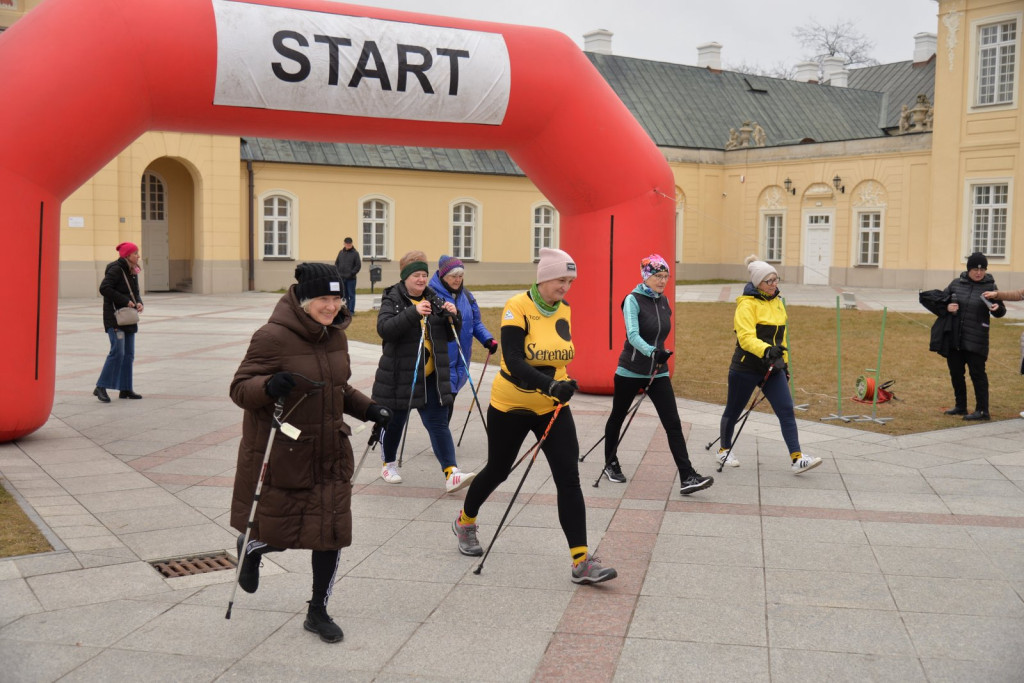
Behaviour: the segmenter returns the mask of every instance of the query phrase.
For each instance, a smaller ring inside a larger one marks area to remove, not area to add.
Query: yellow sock
[[[796,452],[791,453],[791,460],[795,462],[797,460],[802,457],[802,452],[798,451]]]
[[[725,453],[727,449],[723,448],[719,448],[718,453],[721,454]]]
[[[446,480],[450,477],[451,473],[457,468],[455,466],[452,466],[444,468],[444,472]]]
[[[588,552],[587,546],[578,546],[570,549],[573,561],[573,567],[577,566],[587,558]]]
[[[467,516],[464,510],[461,511],[458,523],[463,526],[475,524],[476,517],[471,517]]]

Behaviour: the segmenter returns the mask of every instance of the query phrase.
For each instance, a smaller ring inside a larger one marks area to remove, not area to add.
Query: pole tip
[[[480,575],[482,570],[482,564],[476,567],[472,572],[476,575]]]

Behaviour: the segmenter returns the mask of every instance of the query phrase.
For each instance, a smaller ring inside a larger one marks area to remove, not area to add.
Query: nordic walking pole
[[[368,453],[378,442],[379,444],[383,427],[379,424],[375,424],[371,432],[370,437],[357,465],[353,471],[353,479],[358,472],[359,472]]]
[[[633,419],[641,404],[645,398],[655,377],[660,371],[663,364],[659,364],[654,370],[646,386],[640,396],[632,407],[628,411],[629,418],[622,431],[616,445],[620,444]],[[603,435],[583,456],[579,458],[579,462],[583,462],[588,455],[601,443],[604,441],[605,437]]]
[[[273,415],[270,419],[270,435],[266,437],[266,450],[263,454],[263,463],[259,469],[259,478],[256,482],[256,492],[253,496],[253,507],[249,511],[249,520],[246,524],[246,536],[242,543],[242,551],[239,555],[239,563],[234,572],[234,584],[231,588],[231,596],[227,602],[227,612],[223,618],[231,618],[231,608],[234,604],[234,595],[239,589],[239,578],[242,573],[242,565],[246,559],[246,550],[249,546],[249,538],[252,532],[253,523],[256,519],[256,507],[259,503],[259,496],[263,489],[263,480],[266,476],[266,469],[270,462],[270,450],[273,445],[273,438],[278,432],[285,421],[314,390],[324,386],[324,382],[318,382],[298,373],[291,373],[313,385],[313,389],[302,394],[285,417],[285,395],[279,398],[273,402]]]
[[[487,431],[487,425],[479,402],[477,398],[477,392],[469,371],[469,366],[458,340],[458,334],[455,328],[453,319],[449,317],[449,324],[452,331],[456,338],[455,344],[458,350],[460,358],[463,364],[466,368],[467,378],[471,387],[474,399],[473,403],[475,404],[478,410],[485,428],[485,435]],[[461,436],[460,441],[461,444]]]
[[[403,429],[398,460],[398,466],[401,467],[403,459],[405,442],[408,428],[411,417],[412,402],[415,390],[426,330],[426,316],[422,316],[421,325],[421,333],[414,368],[414,372],[406,414],[406,420]]]
[[[539,452],[563,406],[567,405],[560,402],[556,406],[554,412],[541,437],[535,446],[532,451],[532,455],[521,480],[513,494],[511,499],[479,564],[473,571],[474,574],[479,575],[487,558],[502,527],[509,514],[513,504],[520,491]]]
[[[721,473],[726,461],[741,433],[751,412],[761,401],[765,396],[763,389],[768,380],[775,369],[775,363],[773,362],[766,373],[764,378],[755,391],[761,392],[753,400],[740,426],[732,440],[732,443],[725,453],[717,458],[719,462],[717,472]],[[781,358],[777,362],[781,362]]]
[[[470,409],[467,413],[467,415],[457,446],[461,448],[461,442],[465,433],[470,418],[472,414],[473,406],[471,405]],[[488,353],[478,383],[482,385],[483,380],[490,358],[492,354]],[[476,392],[474,390],[473,395],[473,401],[479,408],[479,405]],[[467,376],[468,378],[469,370],[467,365]],[[485,430],[486,433],[486,422],[484,422]]]
[[[269,462],[270,453],[277,432],[281,426],[285,397],[281,396],[275,402],[270,431],[250,512],[241,551],[238,558],[235,579],[229,601],[225,618],[230,620],[238,584],[238,580],[244,563],[248,544],[255,517],[256,511]]]

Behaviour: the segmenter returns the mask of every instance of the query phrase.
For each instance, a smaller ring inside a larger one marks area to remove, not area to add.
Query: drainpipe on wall
[[[248,268],[248,291],[254,291],[254,240],[254,211],[253,207],[254,203],[254,180],[253,165],[251,159],[246,163],[248,178]]]

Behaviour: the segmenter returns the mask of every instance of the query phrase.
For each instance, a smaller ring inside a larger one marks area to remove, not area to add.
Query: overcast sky
[[[881,63],[910,60],[913,56],[913,35],[919,32],[937,32],[938,3],[932,0],[772,0],[768,2],[745,0],[527,0],[366,0],[357,4],[430,14],[551,28],[566,34],[583,47],[583,34],[598,28],[611,30],[613,54],[691,65],[697,63],[697,45],[712,41],[722,44],[722,62],[725,67],[742,64],[770,67],[781,61],[791,66],[805,57],[792,35],[793,29],[813,19],[825,25],[840,20],[852,20],[856,29],[875,44],[871,55]]]

